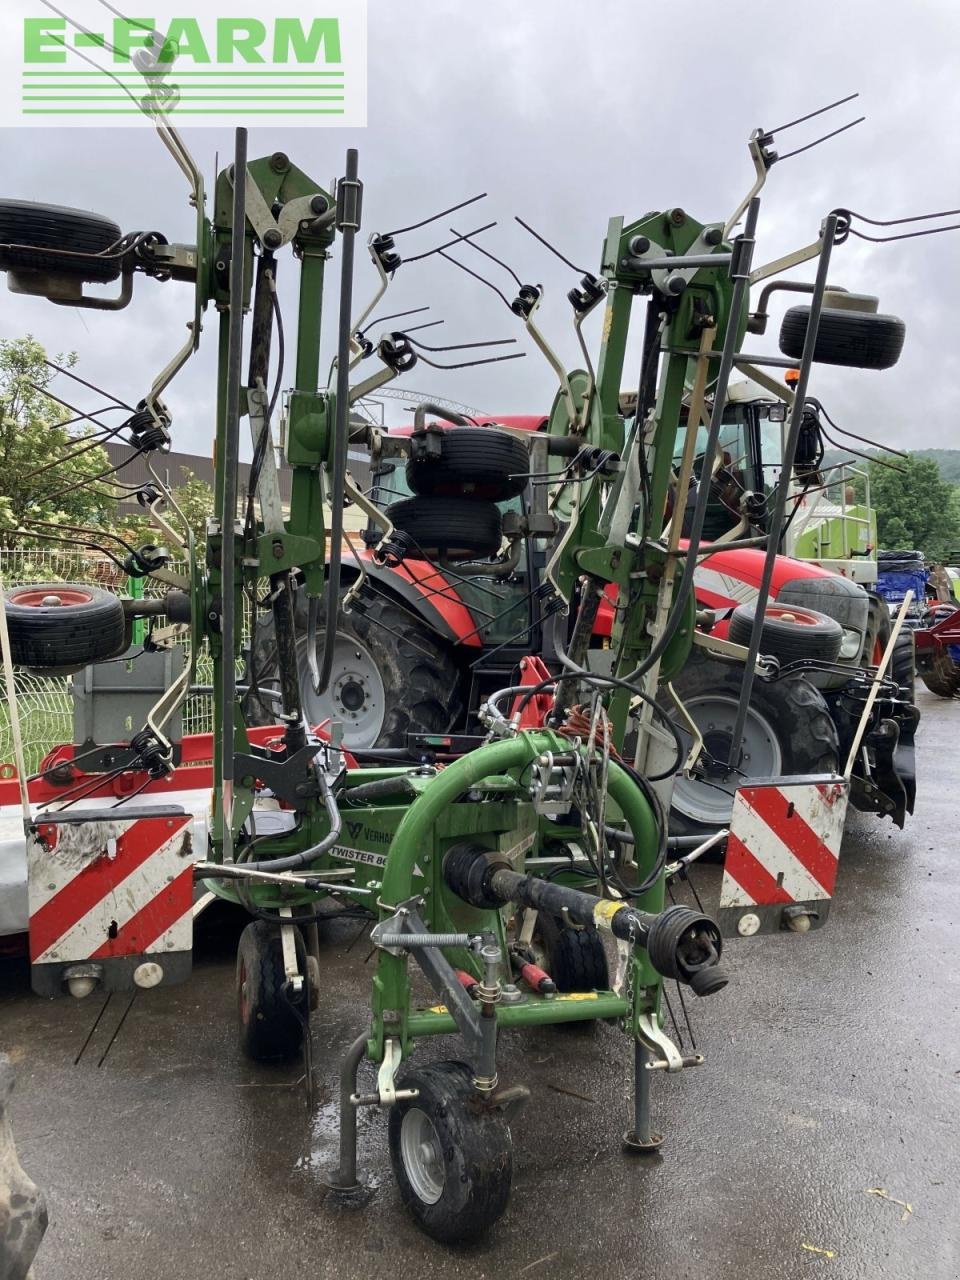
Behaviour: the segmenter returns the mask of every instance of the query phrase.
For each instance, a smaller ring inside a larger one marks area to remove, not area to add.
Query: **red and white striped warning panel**
[[[102,990],[125,990],[183,979],[189,974],[192,945],[193,861],[190,814],[179,812],[136,819],[111,820],[101,812],[92,820],[44,823],[42,816],[27,841],[30,955],[34,990],[49,995],[62,994],[77,965],[92,966],[91,973]]]
[[[849,785],[841,778],[825,776],[799,779],[775,779],[739,788],[735,795],[721,889],[719,921],[724,932],[744,936],[787,928],[799,932],[824,925],[834,889],[849,795]]]

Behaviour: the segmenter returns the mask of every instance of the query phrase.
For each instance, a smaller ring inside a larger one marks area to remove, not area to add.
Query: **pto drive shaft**
[[[451,892],[476,908],[495,909],[511,902],[586,926],[595,926],[628,943],[644,947],[656,971],[686,984],[699,996],[711,994],[723,988],[729,980],[718,964],[723,944],[718,925],[708,917],[683,905],[675,905],[658,914],[645,913],[620,900],[611,900],[513,870],[488,850],[473,844],[462,844],[449,849],[444,862],[444,879]]]

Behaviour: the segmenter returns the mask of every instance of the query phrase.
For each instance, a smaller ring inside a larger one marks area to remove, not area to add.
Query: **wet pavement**
[[[509,1211],[484,1244],[450,1251],[426,1239],[405,1216],[389,1169],[383,1116],[361,1112],[361,1163],[376,1193],[362,1212],[332,1211],[321,1178],[336,1149],[335,1083],[338,1054],[363,1026],[367,950],[355,920],[324,927],[325,992],[313,1034],[318,1094],[308,1114],[295,1069],[259,1069],[240,1058],[233,1019],[233,952],[239,924],[235,917],[208,918],[188,985],[140,995],[101,1068],[97,1066],[125,1003],[116,997],[78,1066],[72,1065],[98,1006],[33,997],[23,962],[0,961],[0,1045],[13,1056],[19,1078],[11,1116],[23,1166],[48,1195],[51,1223],[36,1265],[36,1280],[289,1280],[337,1278],[600,1275],[605,1280],[769,1279],[820,1274],[838,1278],[952,1280],[960,1275],[960,972],[956,959],[960,904],[957,742],[960,708],[921,692],[918,813],[904,833],[865,815],[850,818],[832,917],[821,933],[745,940],[728,946],[729,988],[691,1010],[706,1066],[654,1081],[655,1118],[667,1137],[660,1156],[629,1158],[620,1149],[629,1109],[630,1044],[610,1025],[506,1035],[501,1042],[502,1078],[529,1084],[533,1099],[514,1124],[515,1180]],[[707,868],[702,888],[715,894],[717,873]],[[423,1056],[447,1056],[437,1042]]]

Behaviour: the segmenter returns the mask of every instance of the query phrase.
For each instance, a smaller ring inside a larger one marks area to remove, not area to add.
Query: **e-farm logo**
[[[282,124],[302,126],[363,126],[366,122],[366,0],[320,0],[316,3],[280,0],[274,9],[248,0],[189,0],[127,0],[126,10],[136,3],[137,12],[126,12],[105,0],[13,0],[0,21],[0,65],[7,63],[0,81],[0,125],[51,125],[58,127],[133,125],[166,120],[175,125]]]

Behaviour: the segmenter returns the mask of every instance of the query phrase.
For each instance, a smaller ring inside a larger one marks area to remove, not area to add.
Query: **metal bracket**
[[[293,991],[298,995],[303,988],[303,977],[300,972],[294,935],[294,926],[290,924],[281,925],[280,933],[285,977],[290,984]],[[292,916],[292,909],[288,907],[280,907],[279,912],[281,918]]]
[[[637,1036],[643,1045],[656,1056],[645,1064],[645,1070],[664,1070],[673,1074],[689,1066],[701,1065],[704,1060],[703,1055],[699,1054],[683,1056],[659,1025],[656,1014],[652,1011],[640,1015],[637,1021]]]

